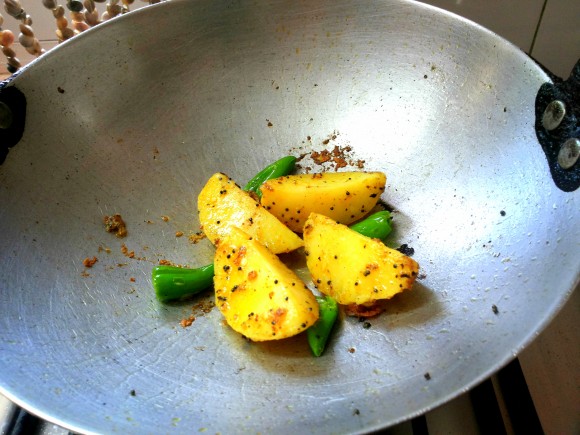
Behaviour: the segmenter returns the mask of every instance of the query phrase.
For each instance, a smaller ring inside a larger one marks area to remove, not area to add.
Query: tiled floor
[[[425,3],[442,8],[476,22],[505,38],[529,54],[555,74],[566,78],[574,65],[580,58],[580,0],[421,0]],[[578,289],[567,305],[550,326],[520,355],[520,362],[527,379],[535,379],[528,384],[545,432],[557,434],[580,433],[580,419],[578,415],[580,400],[580,368],[578,362],[580,358],[580,333],[577,326],[580,315],[580,293]],[[466,412],[461,398],[446,405],[441,409],[430,413],[430,433],[469,433],[469,416],[465,415],[463,419],[449,420],[449,413],[459,415]],[[44,48],[48,50],[56,45],[54,20],[48,10],[44,9],[41,2],[22,1],[23,5],[34,20],[34,29]],[[32,57],[15,43],[15,49],[22,63],[28,63]],[[17,29],[16,23],[2,10],[5,19],[4,28]],[[3,59],[1,59],[0,80],[8,76]],[[138,2],[132,8],[141,7],[146,3]],[[404,427],[398,427],[400,433],[405,433]],[[465,426],[457,426],[459,420]]]
[[[545,66],[552,72],[560,77],[567,78],[573,66],[580,58],[580,26],[578,25],[580,16],[580,1],[576,0],[422,0],[422,2],[442,8],[467,18],[495,32],[520,48]]]

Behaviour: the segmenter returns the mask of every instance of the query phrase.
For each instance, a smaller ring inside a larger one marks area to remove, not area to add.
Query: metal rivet
[[[548,104],[544,112],[542,119],[542,124],[545,129],[549,131],[556,129],[560,124],[564,118],[566,113],[566,109],[565,105],[562,101],[558,100],[554,100]]]
[[[13,122],[13,115],[12,111],[9,106],[2,102],[0,102],[0,128],[2,129],[6,129],[10,128]]]
[[[566,141],[562,146],[558,154],[557,160],[559,165],[564,169],[569,169],[573,167],[579,159],[580,155],[580,140],[576,138],[571,138]]]

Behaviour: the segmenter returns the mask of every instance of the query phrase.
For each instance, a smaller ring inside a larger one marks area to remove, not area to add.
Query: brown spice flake
[[[333,161],[335,164],[335,169],[343,168],[347,166],[348,163],[347,162],[344,158],[335,157],[334,156]]]
[[[191,326],[195,320],[195,316],[191,315],[187,318],[185,318],[180,321],[180,325],[184,328]]]
[[[161,216],[161,218],[164,222],[168,222],[170,219],[169,217],[164,215],[165,216]]]
[[[185,234],[181,231],[176,231],[175,236],[175,237],[179,237],[178,238],[183,236]]]
[[[134,258],[135,256],[135,255],[134,251],[130,251],[125,244],[122,244],[121,249],[122,254],[129,258]]]
[[[320,151],[322,152],[313,151],[310,156],[314,162],[315,163],[319,165],[321,165],[326,162],[330,161],[331,157],[330,151],[326,150]]]
[[[203,301],[196,304],[192,307],[192,312],[196,315],[200,317],[205,315],[212,311],[212,309],[215,307],[215,303],[211,300],[205,300],[207,301]]]
[[[103,221],[107,232],[115,233],[116,237],[122,238],[126,236],[127,232],[126,225],[120,214],[116,214],[112,216],[104,216]]]
[[[308,156],[309,156],[316,165],[322,166],[327,165],[332,169],[336,170],[350,166],[359,169],[364,169],[365,161],[361,159],[354,159],[350,154],[352,151],[352,147],[347,145],[343,147],[335,145],[332,150],[325,149],[320,151],[313,151],[308,154],[302,154],[297,161],[299,161]],[[328,145],[329,143],[337,138],[337,134],[332,134],[326,139],[322,141],[322,145]]]
[[[168,260],[164,259],[160,259],[159,261],[159,265],[172,265],[172,262]]]
[[[91,268],[98,260],[96,256],[93,256],[93,258],[88,258],[88,257],[83,260],[83,263],[84,267],[89,268]]]
[[[111,249],[107,247],[105,247],[99,246],[98,249],[99,254],[101,252],[106,252],[104,253],[110,254],[111,253]]]
[[[253,270],[248,273],[248,280],[252,281],[256,279],[257,279],[258,274],[257,271]]]
[[[132,283],[136,282],[136,279],[134,277],[130,277],[130,282],[134,282]]]
[[[190,235],[188,238],[191,243],[196,244],[200,241],[204,239],[207,236],[202,232],[197,232],[197,233]]]

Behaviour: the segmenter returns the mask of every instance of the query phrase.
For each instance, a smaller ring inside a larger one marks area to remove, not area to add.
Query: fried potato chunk
[[[336,299],[339,304],[348,305],[369,305],[378,300],[388,299],[403,291],[411,289],[419,270],[418,262],[383,244],[380,240],[368,238],[329,218],[320,214],[312,213],[306,222],[303,235],[305,246],[307,266],[319,291]]]
[[[302,332],[315,323],[319,316],[319,306],[313,294],[294,272],[262,244],[238,228],[232,228],[229,234],[220,240],[217,246],[214,262],[215,271],[214,282],[216,304],[224,316],[229,326],[253,341],[277,340],[293,336]]]
[[[267,181],[261,187],[261,204],[269,211],[292,230],[299,233],[303,231],[304,224],[310,213],[315,212],[329,217],[343,224],[347,225],[359,219],[369,212],[376,204],[385,188],[386,178],[385,174],[381,172],[335,172],[331,173],[299,174],[281,177]]]
[[[214,245],[218,244],[220,240],[228,235],[233,227],[239,227],[245,232],[254,237],[274,253],[287,253],[304,245],[301,238],[281,223],[278,219],[259,204],[251,195],[244,191],[230,178],[226,175],[221,173],[215,173],[207,182],[199,194],[198,199],[199,218],[203,231]]]

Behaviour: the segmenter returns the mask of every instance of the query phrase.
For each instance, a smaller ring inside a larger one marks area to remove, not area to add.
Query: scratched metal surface
[[[365,432],[391,425],[450,400],[494,372],[513,357],[550,321],[578,281],[578,193],[563,193],[554,186],[532,126],[536,89],[549,78],[525,55],[497,36],[460,18],[420,4],[399,0],[291,2],[274,0],[260,5],[201,0],[175,1],[134,12],[65,43],[24,70],[11,84],[23,91],[28,99],[27,129],[0,169],[0,246],[0,390],[17,403],[48,420],[82,433],[251,432]],[[395,298],[386,313],[373,321],[368,329],[355,319],[343,319],[325,356],[313,359],[302,336],[281,343],[251,344],[225,327],[216,308],[205,315],[191,306],[211,299],[211,295],[184,303],[159,305],[151,290],[150,269],[161,258],[193,266],[210,262],[213,250],[206,242],[194,245],[174,234],[197,232],[196,195],[210,174],[221,170],[243,183],[264,165],[281,156],[337,146],[352,146],[351,158],[366,160],[365,169],[386,171],[389,180],[383,199],[395,208],[396,230],[390,243],[411,245],[424,275],[413,291]],[[119,211],[128,224],[129,236],[121,241],[103,230],[102,217]],[[179,321],[193,313],[198,317],[190,328],[179,327]],[[97,256],[96,266],[85,271],[83,259]],[[135,258],[122,254],[123,243]]]

